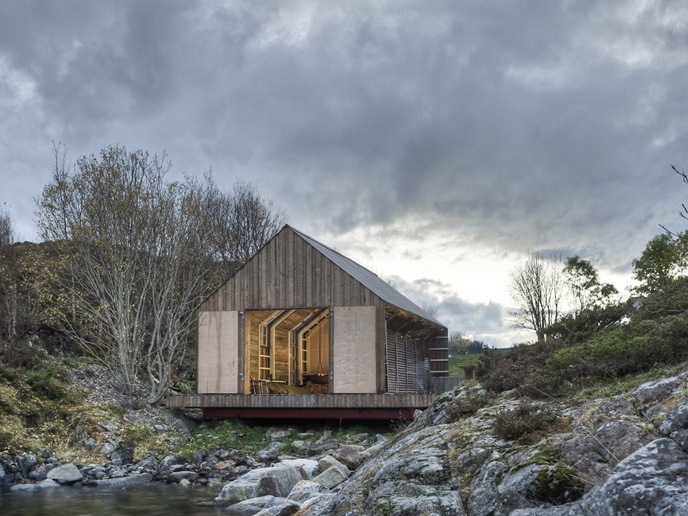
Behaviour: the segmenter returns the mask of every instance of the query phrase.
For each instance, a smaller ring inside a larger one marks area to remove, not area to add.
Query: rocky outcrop
[[[236,450],[210,450],[187,461],[172,455],[161,458],[149,455],[137,462],[127,462],[127,451],[116,438],[116,427],[100,451],[109,460],[104,464],[63,464],[46,450],[0,457],[0,482],[13,483],[15,490],[37,490],[77,484],[99,488],[117,488],[157,481],[183,486],[200,485],[218,486],[215,502],[225,514],[297,514],[305,516],[336,515],[456,515],[483,516],[660,514],[665,515],[688,514],[688,373],[679,371],[671,377],[645,383],[623,394],[592,399],[544,402],[524,399],[515,391],[496,396],[488,394],[478,385],[464,386],[445,394],[392,439],[362,434],[354,438],[355,445],[337,442],[329,432],[303,432],[274,428],[267,431],[271,443],[253,456]],[[284,455],[285,449],[303,456],[299,458]],[[536,423],[547,420],[546,429]]]
[[[510,424],[509,418],[524,402],[515,391],[491,398],[477,386],[460,388],[443,396],[394,439],[356,452],[367,459],[348,463],[349,479],[337,478],[333,486],[327,483],[314,484],[320,475],[339,470],[333,467],[310,479],[295,483],[288,498],[299,504],[299,515],[408,515],[417,514],[486,516],[659,514],[668,515],[688,514],[688,375],[680,374],[655,382],[648,382],[625,394],[564,405],[553,402],[527,402],[536,408],[532,414],[556,414],[556,422],[545,433],[527,432],[516,440],[507,438],[496,427]],[[328,450],[328,454],[318,460],[319,466],[333,461],[337,451]],[[339,453],[340,458],[348,457],[349,451]]]

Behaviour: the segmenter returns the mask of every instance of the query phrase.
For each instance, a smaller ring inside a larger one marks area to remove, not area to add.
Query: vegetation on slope
[[[536,397],[559,396],[596,385],[618,382],[630,374],[646,373],[651,375],[654,369],[688,360],[688,278],[680,278],[664,289],[632,302],[592,309],[578,315],[565,317],[548,329],[549,339],[530,345],[520,345],[501,355],[487,349],[476,372],[486,388],[497,392],[518,388],[523,394]]]

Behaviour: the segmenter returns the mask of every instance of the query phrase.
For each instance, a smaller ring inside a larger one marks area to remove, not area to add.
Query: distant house
[[[323,244],[287,225],[203,304],[200,311],[197,359],[197,395],[170,397],[169,406],[202,406],[207,416],[302,417],[384,417],[426,406],[432,401],[433,378],[448,376],[447,328],[372,272]]]

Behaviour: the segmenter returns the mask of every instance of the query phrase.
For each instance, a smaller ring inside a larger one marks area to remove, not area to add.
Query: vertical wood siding
[[[382,300],[368,289],[315,249],[289,227],[285,228],[273,239],[250,261],[204,302],[201,311],[228,311],[254,309],[307,307],[349,306],[370,305],[384,307]]]

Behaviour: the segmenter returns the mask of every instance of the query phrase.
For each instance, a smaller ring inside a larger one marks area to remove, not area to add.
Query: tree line
[[[613,284],[600,282],[598,271],[591,262],[576,255],[563,260],[559,258],[532,253],[511,271],[509,285],[516,308],[513,314],[515,326],[535,331],[538,342],[543,342],[549,336],[584,331],[589,325],[603,326],[617,321],[627,313],[627,305],[637,299],[665,290],[688,273],[688,231],[672,232],[663,227],[664,231],[651,239],[647,244],[640,257],[632,261],[634,285],[629,300],[622,301],[619,292]],[[673,170],[682,177],[684,183],[688,183],[688,176],[672,166]],[[688,207],[682,205],[681,217],[688,219]],[[575,335],[568,336],[575,339]]]
[[[74,165],[68,165],[64,147],[55,147],[52,176],[37,201],[37,223],[43,243],[23,246],[15,243],[11,219],[6,212],[0,214],[0,336],[10,338],[41,326],[60,331],[78,345],[80,349],[113,371],[127,394],[144,397],[150,404],[159,401],[166,393],[186,352],[194,346],[196,311],[202,301],[272,237],[284,223],[284,213],[261,195],[251,183],[236,181],[230,190],[222,190],[210,175],[185,177],[181,182],[166,179],[172,166],[166,156],[155,156],[141,150],[131,152],[121,146],[107,146],[97,155],[81,156]]]

